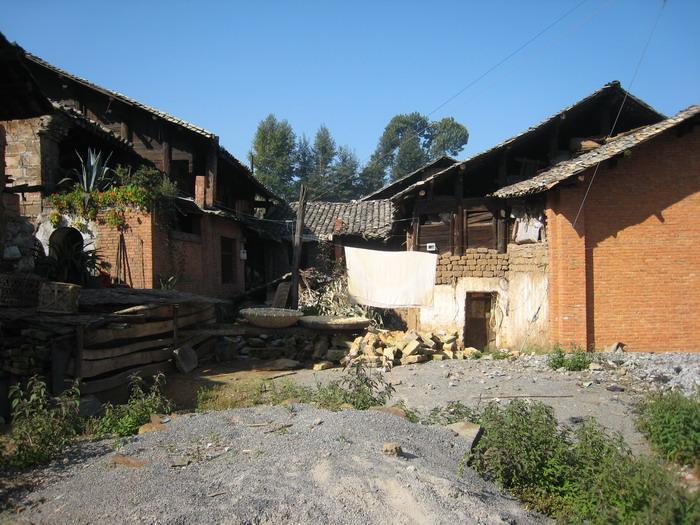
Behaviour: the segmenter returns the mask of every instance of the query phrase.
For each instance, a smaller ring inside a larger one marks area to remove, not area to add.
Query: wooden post
[[[216,142],[212,139],[208,145],[205,162],[206,166],[205,177],[205,204],[209,207],[213,207],[216,199],[217,176],[218,170],[218,142]]]
[[[291,281],[290,300],[292,309],[298,309],[299,270],[302,247],[302,239],[304,220],[306,193],[305,185],[301,183],[297,212],[293,250],[293,257]]]
[[[120,125],[120,134],[121,138],[130,142],[132,141],[130,135],[129,126],[127,122],[123,121],[122,121]]]
[[[457,241],[453,254],[460,256],[464,254],[465,245],[464,226],[464,206],[463,201],[464,197],[463,190],[463,173],[459,170],[455,182],[455,196],[457,200],[457,211],[456,209],[457,220],[455,221],[457,229]]]
[[[169,178],[171,170],[172,150],[167,131],[163,128],[162,136],[163,136],[162,150],[163,158],[162,163],[163,167],[163,171]]]
[[[506,208],[500,205],[497,211],[498,215],[497,220],[497,249],[498,253],[506,253],[507,249],[507,239],[508,235],[507,228],[507,217]]]
[[[173,346],[178,345],[179,341],[178,340],[179,333],[178,322],[179,306],[180,305],[176,304],[172,306],[173,326]]]

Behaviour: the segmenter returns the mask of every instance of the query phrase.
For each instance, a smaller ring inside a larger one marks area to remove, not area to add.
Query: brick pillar
[[[585,225],[585,208],[581,213],[574,229],[573,223],[583,196],[582,185],[554,190],[548,194],[546,214],[548,229],[549,290],[548,294],[549,308],[549,335],[551,343],[560,343],[566,347],[573,343],[587,349],[588,343],[588,294]]]
[[[205,205],[206,183],[206,177],[203,175],[197,175],[195,178],[195,203],[203,209]]]
[[[205,186],[205,204],[210,207],[213,207],[215,201],[216,195],[218,164],[218,142],[211,140],[208,146],[206,155],[205,168],[206,185]]]

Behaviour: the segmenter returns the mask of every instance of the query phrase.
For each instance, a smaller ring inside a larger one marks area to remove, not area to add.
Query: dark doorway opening
[[[482,350],[492,346],[495,342],[495,335],[493,331],[491,323],[492,309],[492,293],[475,292],[473,293],[467,293],[465,303],[465,312],[464,343],[465,347],[472,347]]]

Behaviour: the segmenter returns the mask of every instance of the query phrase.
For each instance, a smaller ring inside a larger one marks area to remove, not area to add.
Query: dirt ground
[[[397,366],[385,373],[385,379],[394,385],[396,391],[389,405],[402,401],[410,408],[426,414],[435,407],[443,407],[453,400],[473,407],[494,400],[506,401],[518,398],[538,400],[552,406],[560,423],[574,425],[589,417],[594,417],[607,429],[621,434],[635,453],[649,452],[647,442],[634,426],[635,407],[645,395],[660,388],[680,387],[689,392],[700,383],[700,357],[693,354],[596,354],[596,362],[602,364],[599,370],[587,370],[579,372],[557,371],[548,368],[544,355],[526,355],[514,360],[493,360],[489,359],[436,361],[406,366]],[[168,378],[167,392],[182,409],[195,407],[197,389],[255,379],[290,380],[307,385],[339,379],[343,373],[342,367],[317,372],[304,368],[292,371],[266,370],[268,363],[250,359],[204,366],[189,375],[175,374]]]

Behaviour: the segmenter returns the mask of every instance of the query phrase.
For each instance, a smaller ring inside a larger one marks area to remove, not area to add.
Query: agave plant
[[[93,191],[106,189],[112,185],[113,181],[112,177],[113,171],[108,165],[112,152],[103,159],[103,152],[89,148],[87,157],[85,159],[76,151],[81,164],[80,170],[73,169],[73,175],[83,191],[87,195]],[[71,181],[76,182],[71,179],[63,179],[59,185],[67,181]]]

